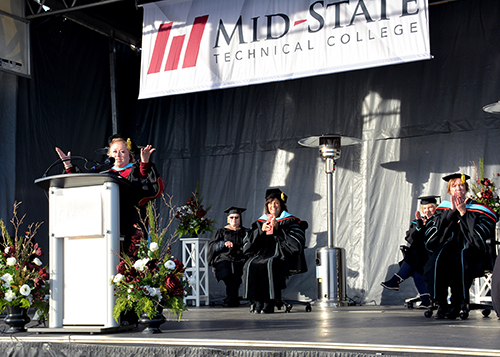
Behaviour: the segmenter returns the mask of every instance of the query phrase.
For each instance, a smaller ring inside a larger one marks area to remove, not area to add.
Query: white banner
[[[168,0],[143,5],[144,11],[141,70],[140,99],[298,78],[419,60],[430,59],[430,53],[427,0],[288,0]]]

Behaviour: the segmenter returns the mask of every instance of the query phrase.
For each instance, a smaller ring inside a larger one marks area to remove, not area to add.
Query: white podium
[[[119,263],[120,245],[120,222],[119,201],[120,189],[126,189],[129,183],[113,174],[63,174],[39,179],[34,182],[49,192],[49,249],[50,291],[49,328],[35,328],[29,330],[35,332],[79,332],[100,333],[118,329],[119,325],[112,316],[115,300],[113,288],[110,284],[110,277],[116,274],[116,267]]]
[[[181,238],[182,246],[182,262],[185,268],[185,273],[187,277],[192,279],[194,282],[191,287],[191,293],[185,297],[185,302],[194,301],[195,306],[200,306],[200,302],[204,301],[204,306],[208,306],[209,302],[209,268],[207,258],[207,253],[209,238]]]

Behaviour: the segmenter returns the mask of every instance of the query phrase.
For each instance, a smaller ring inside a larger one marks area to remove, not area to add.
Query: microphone
[[[108,157],[104,162],[104,163],[96,165],[91,168],[92,173],[93,172],[97,171],[106,166],[111,166],[114,164],[115,160],[113,157]]]

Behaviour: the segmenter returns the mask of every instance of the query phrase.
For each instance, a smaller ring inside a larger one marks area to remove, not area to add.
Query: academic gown
[[[243,252],[249,257],[244,266],[243,277],[244,297],[251,301],[260,301],[281,300],[281,290],[286,287],[286,278],[293,274],[307,272],[307,267],[304,254],[305,242],[305,231],[309,225],[305,222],[285,211],[277,218],[278,226],[271,235],[267,235],[261,228],[267,219],[266,215],[261,216],[257,221],[252,224],[251,232],[244,241]]]
[[[444,201],[440,204],[434,214],[427,223],[425,234],[426,241],[425,245],[431,256],[424,269],[424,276],[430,295],[441,305],[446,304],[449,286],[452,294],[450,299],[452,306],[459,307],[463,303],[469,303],[469,289],[474,278],[483,276],[485,272],[492,269],[494,256],[492,241],[494,237],[497,217],[491,209],[467,198],[466,205],[466,213],[461,217],[458,210],[452,211],[450,201]]]
[[[124,252],[127,252],[131,242],[131,238],[136,232],[134,225],[140,223],[140,217],[146,219],[146,204],[147,202],[160,196],[164,188],[164,183],[157,170],[155,165],[151,162],[145,163],[133,163],[130,167],[124,170],[118,170],[111,168],[108,172],[124,178],[128,181],[129,185],[122,185],[120,188],[120,235],[124,237],[123,248]]]
[[[235,273],[241,280],[242,270],[246,257],[243,253],[243,240],[248,234],[248,230],[243,227],[238,230],[232,230],[224,227],[217,230],[208,245],[208,250],[207,257],[209,266],[213,266],[213,271],[217,281],[223,280],[228,276]],[[229,241],[233,243],[233,247],[229,248],[225,247],[225,241]]]
[[[427,262],[429,258],[429,253],[425,247],[425,226],[422,219],[411,221],[410,227],[406,233],[405,240],[410,244],[405,250],[404,260],[413,270],[422,275],[424,272],[424,267]]]

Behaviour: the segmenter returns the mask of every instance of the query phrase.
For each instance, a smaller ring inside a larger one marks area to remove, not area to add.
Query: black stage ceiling
[[[143,12],[140,5],[151,2],[156,2],[149,0],[69,0],[65,1],[57,0],[24,0],[26,4],[26,18],[36,24],[39,21],[43,21],[49,16],[63,16],[82,25],[109,37],[114,36],[117,40],[134,47],[140,50],[141,44]],[[429,5],[437,5],[451,2],[459,0],[428,0]]]

